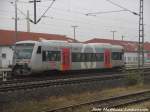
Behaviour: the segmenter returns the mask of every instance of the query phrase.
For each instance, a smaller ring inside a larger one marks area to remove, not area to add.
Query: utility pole
[[[34,0],[34,24],[36,24],[36,2],[38,1]]]
[[[74,26],[76,25],[72,26],[74,31],[74,43],[76,40],[76,28],[79,26]]]
[[[143,0],[140,0],[140,4],[139,17],[139,37],[138,52],[138,67],[139,69],[143,69],[144,65],[144,24],[143,19],[144,21],[143,16],[144,18],[143,13]]]
[[[14,55],[15,53],[16,49],[17,35],[17,31],[18,21],[17,8],[17,4],[18,0],[13,1],[15,2],[11,2],[9,3],[14,4],[15,10],[15,20],[14,18],[15,22],[14,20],[15,24],[14,23],[15,26],[15,30],[14,43]],[[13,62],[14,64],[16,60],[15,60],[13,55]]]
[[[18,42],[17,41],[17,31],[18,21],[17,8],[17,4],[18,0],[15,0],[15,36],[14,43]]]
[[[34,24],[38,23],[37,22],[37,18],[36,20],[37,15],[36,8],[36,4],[37,2],[41,2],[41,0],[32,0],[34,1],[29,1],[29,3],[34,3]]]
[[[29,10],[27,10],[27,20],[26,18],[27,22],[27,32],[30,32],[30,24],[29,17],[30,19]]]
[[[114,41],[114,36],[115,32],[118,32],[116,31],[112,30],[114,31],[109,31],[113,33],[113,39]]]

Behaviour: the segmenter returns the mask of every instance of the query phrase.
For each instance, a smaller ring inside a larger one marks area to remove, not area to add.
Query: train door
[[[68,70],[70,69],[70,49],[68,48],[63,48],[62,51],[62,70],[65,70],[63,71]]]
[[[111,53],[109,49],[105,49],[104,52],[104,66],[108,68],[111,68],[112,67],[111,60]]]

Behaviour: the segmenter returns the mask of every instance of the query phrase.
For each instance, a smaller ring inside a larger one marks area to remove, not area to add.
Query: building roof
[[[64,41],[73,42],[74,40],[65,36],[65,35],[49,34],[40,33],[26,32],[20,32],[20,30],[17,34],[17,39],[16,39],[17,41],[30,40],[39,40],[41,38],[49,40],[60,40]],[[0,45],[13,45],[15,41],[15,33],[14,31],[6,30],[0,30]]]
[[[99,38],[96,38],[89,40],[84,43],[109,43],[113,45],[119,45],[123,46],[126,52],[134,52],[138,50],[138,42],[132,41],[127,41],[117,40],[103,39]],[[145,42],[144,46],[144,50],[149,51],[150,51],[150,43],[149,42]]]

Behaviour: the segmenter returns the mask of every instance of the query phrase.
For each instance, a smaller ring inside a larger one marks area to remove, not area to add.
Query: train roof
[[[119,45],[113,45],[112,48],[118,49],[116,48],[120,49],[124,49],[124,47]]]
[[[26,40],[24,41],[20,41],[16,42],[16,44],[20,44],[27,43],[33,43],[34,44],[39,42],[37,41],[30,40]]]
[[[40,42],[41,42],[54,43],[68,43],[68,41],[58,40],[49,40],[41,39]]]
[[[52,40],[43,40],[43,39],[39,41],[35,41],[29,40],[16,42],[16,44],[31,43],[37,44],[36,43],[40,45],[44,45],[47,46],[51,45],[58,46],[62,46],[66,47],[67,46],[78,47],[82,47],[83,45],[88,47],[89,46],[94,46],[98,48],[98,47],[105,48],[119,49],[123,49],[123,46],[118,45],[114,45],[107,43],[85,43],[87,44],[83,43],[69,43],[66,41]]]

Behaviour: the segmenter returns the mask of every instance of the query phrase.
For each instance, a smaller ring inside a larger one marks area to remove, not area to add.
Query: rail
[[[55,87],[59,86],[74,85],[84,83],[89,83],[93,82],[102,81],[112,80],[121,79],[125,77],[126,76],[128,75],[126,74],[118,74],[108,75],[104,74],[106,75],[94,76],[83,77],[73,78],[60,79],[52,80],[45,80],[37,81],[27,82],[23,82],[8,84],[2,84],[0,87],[0,93],[3,93],[11,91],[12,93],[12,91],[16,91],[30,89],[38,88],[47,87]],[[149,75],[150,72],[147,72],[143,75]]]
[[[68,105],[56,108],[51,109],[49,108],[48,110],[48,108],[42,111],[43,112],[67,112],[67,110],[71,110],[72,111],[76,109],[79,109],[80,107],[87,106],[92,110],[90,111],[94,111],[95,110],[97,112],[96,110],[101,110],[103,108],[108,108],[106,109],[112,108],[116,108],[126,106],[128,105],[137,103],[145,101],[150,100],[150,89],[146,90],[145,90],[132,93],[122,95],[118,96],[111,97],[103,99],[101,99],[93,101],[83,103]],[[147,112],[149,111],[147,108]]]

